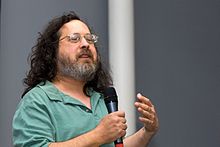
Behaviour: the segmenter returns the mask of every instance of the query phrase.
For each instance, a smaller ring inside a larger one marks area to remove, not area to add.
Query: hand
[[[100,138],[99,139],[103,141],[101,144],[112,142],[121,137],[125,136],[126,134],[127,125],[126,124],[125,113],[121,111],[117,111],[112,113],[111,113],[107,115],[101,120],[99,124],[95,129],[98,133]]]
[[[137,102],[135,102],[135,107],[136,105],[138,112],[142,115],[139,118],[139,119],[144,125],[145,130],[148,132],[152,132],[154,134],[158,130],[159,126],[158,118],[154,107],[150,100],[147,98],[143,96],[139,93],[138,95],[137,93],[137,97],[139,101]]]

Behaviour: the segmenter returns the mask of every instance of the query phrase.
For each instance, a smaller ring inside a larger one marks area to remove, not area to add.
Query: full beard
[[[60,75],[70,77],[76,80],[83,81],[87,82],[92,80],[94,77],[97,70],[97,65],[98,67],[97,61],[94,61],[92,57],[89,58],[93,61],[85,61],[79,62],[79,57],[77,57],[74,61],[70,59],[70,58],[66,56],[60,55],[58,59],[58,71]]]

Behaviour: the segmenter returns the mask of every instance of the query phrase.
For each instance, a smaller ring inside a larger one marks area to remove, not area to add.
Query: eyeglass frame
[[[87,33],[84,35],[79,34],[81,33],[74,33],[67,35],[60,39],[59,41],[64,40],[62,39],[68,38],[69,41],[75,43],[81,42],[82,38],[82,37],[90,44],[94,44],[98,42],[98,38],[100,38],[95,34]],[[73,35],[77,35],[80,36],[78,40],[71,40],[71,37],[73,37]],[[92,37],[94,41],[91,42],[91,40],[90,42],[86,36],[88,35],[92,36]]]

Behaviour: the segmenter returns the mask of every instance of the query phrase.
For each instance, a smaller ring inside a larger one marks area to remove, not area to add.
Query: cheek
[[[79,47],[75,46],[69,46],[67,47],[66,48],[67,52],[72,53],[76,53]]]
[[[90,51],[92,51],[94,59],[95,59],[96,62],[97,60],[98,56],[97,58],[98,54],[97,56],[97,51],[95,47]]]
[[[61,46],[62,51],[63,49],[65,53],[66,52],[69,53],[67,52],[71,53],[76,52],[79,47],[80,46],[76,44],[74,45],[70,43],[66,43]]]
[[[65,48],[60,48],[59,53],[61,56],[74,60],[75,60],[77,52],[76,48],[72,47],[67,47]]]
[[[66,53],[64,54],[71,56],[75,56],[76,55],[78,51],[77,47],[73,46],[75,47],[71,46],[67,46],[69,47],[66,47],[64,52]]]

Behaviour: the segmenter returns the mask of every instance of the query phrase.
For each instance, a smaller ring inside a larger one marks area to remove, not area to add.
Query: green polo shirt
[[[52,142],[59,142],[68,140],[85,133],[93,129],[98,125],[100,120],[108,113],[105,105],[104,100],[100,94],[94,91],[90,90],[91,99],[91,103],[92,109],[87,108],[85,105],[76,99],[69,96],[63,93],[56,88],[51,82],[47,81],[45,85],[40,84],[28,92],[23,98],[19,104],[15,113],[13,120],[13,142],[14,146],[21,147],[46,147]],[[102,145],[102,147],[114,147],[114,143]]]

